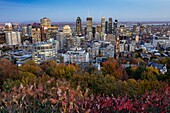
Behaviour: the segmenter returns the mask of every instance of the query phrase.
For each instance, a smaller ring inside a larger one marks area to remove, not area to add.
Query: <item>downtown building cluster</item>
[[[167,49],[170,45],[170,32],[169,25],[152,25],[137,23],[131,25],[119,23],[117,19],[114,20],[111,18],[106,19],[105,17],[101,17],[101,22],[94,22],[92,17],[87,17],[86,22],[82,22],[81,18],[77,17],[75,24],[75,27],[68,25],[61,26],[53,25],[49,18],[43,17],[45,18],[40,19],[40,23],[35,23],[26,25],[22,25],[7,23],[3,26],[0,27],[0,44],[1,48],[7,47],[12,48],[11,53],[3,53],[1,50],[1,56],[8,54],[9,59],[12,59],[14,63],[20,64],[24,63],[27,59],[32,59],[38,64],[44,61],[51,59],[55,60],[59,63],[62,62],[68,64],[78,64],[83,66],[91,64],[96,67],[100,68],[102,62],[109,58],[113,58],[118,59],[122,57],[131,57],[134,55],[134,51],[141,49],[143,49],[147,52],[141,53],[141,58],[148,58],[152,56],[146,53],[151,53],[154,55],[160,55],[158,51],[160,49]]]

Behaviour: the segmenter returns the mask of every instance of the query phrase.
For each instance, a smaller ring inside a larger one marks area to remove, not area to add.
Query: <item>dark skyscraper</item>
[[[108,21],[106,21],[105,24],[105,33],[108,34]]]
[[[82,22],[80,17],[78,17],[76,21],[76,35],[81,36],[82,34]]]
[[[119,45],[120,44],[119,31],[117,30],[118,24],[118,20],[116,19],[114,23],[114,32],[113,33],[115,36],[116,41],[115,39],[116,43],[115,41],[115,51],[116,59],[120,58],[119,57],[120,48]]]
[[[118,26],[118,20],[116,19],[114,23],[114,28],[117,28]]]
[[[113,32],[113,28],[112,27],[113,25],[112,20],[113,22],[112,18],[109,18],[109,34],[112,34]]]
[[[92,28],[93,38],[95,37],[95,33],[96,31],[95,27]]]
[[[116,19],[114,23],[113,31],[114,35],[116,35],[118,24],[118,20]]]

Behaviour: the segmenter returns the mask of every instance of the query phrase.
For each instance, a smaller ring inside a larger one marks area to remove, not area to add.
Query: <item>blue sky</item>
[[[66,22],[75,21],[75,19],[79,16],[81,17],[84,22],[85,20],[88,15],[92,17],[96,21],[100,21],[101,16],[105,16],[107,18],[111,17],[119,19],[121,21],[169,21],[170,19],[170,0],[0,0],[0,22],[18,22],[35,21],[39,22],[40,18],[45,17],[45,16],[49,18],[54,22]]]

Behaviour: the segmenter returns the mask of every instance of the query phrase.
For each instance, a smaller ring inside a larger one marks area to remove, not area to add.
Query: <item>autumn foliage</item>
[[[101,65],[103,66],[102,71],[102,72],[104,75],[108,75],[107,74],[111,76],[115,76],[113,77],[120,79],[123,75],[123,70],[120,65],[117,61],[111,58],[109,59]]]
[[[120,62],[113,59],[109,59],[102,64],[102,68],[101,73],[92,68],[87,68],[83,70],[82,68],[75,65],[58,64],[54,61],[46,61],[38,65],[32,61],[28,61],[20,67],[15,66],[9,61],[3,58],[0,62],[0,112],[4,113],[8,112],[11,113],[20,112],[18,113],[26,112],[30,113],[33,112],[37,112],[42,113],[46,112],[69,113],[105,113],[124,112],[122,113],[131,112],[157,112],[166,113],[170,112],[170,87],[167,81],[169,78],[165,75],[168,78],[161,79],[158,77],[162,76],[157,69],[151,67],[143,66],[134,67],[130,67],[126,69],[122,68]]]
[[[24,111],[31,112],[58,112],[71,113],[75,112],[78,113],[82,112],[91,113],[101,113],[124,112],[170,112],[170,105],[169,107],[170,99],[170,87],[168,86],[158,91],[154,90],[150,92],[147,92],[144,94],[139,98],[135,97],[131,99],[127,95],[122,97],[122,96],[117,97],[117,98],[113,96],[94,96],[93,94],[89,95],[88,94],[88,89],[84,93],[81,91],[79,85],[76,89],[72,89],[67,81],[63,81],[53,79],[49,79],[45,82],[40,82],[43,78],[39,78],[39,83],[38,84],[36,83],[32,85],[27,85],[23,86],[22,84],[18,87],[13,87],[11,92],[6,91],[2,91],[0,94],[0,111],[3,112],[26,112]]]

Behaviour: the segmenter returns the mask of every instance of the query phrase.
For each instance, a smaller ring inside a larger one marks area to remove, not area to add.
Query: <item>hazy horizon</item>
[[[116,18],[120,21],[169,21],[170,19],[170,15],[168,15],[170,10],[170,1],[168,0],[0,0],[1,10],[0,17],[0,22],[23,22],[32,21],[39,22],[40,18],[46,17],[50,18],[52,22],[74,22],[78,16],[81,17],[82,21],[86,21],[86,17],[90,16],[93,17],[94,22],[95,21],[100,21],[101,16],[105,16],[107,20],[110,16],[114,19]]]

